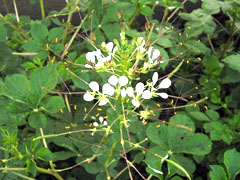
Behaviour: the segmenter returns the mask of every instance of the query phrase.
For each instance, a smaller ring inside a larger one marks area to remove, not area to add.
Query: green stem
[[[229,35],[229,37],[221,54],[219,58],[220,59],[221,59],[225,56],[224,55],[228,48],[230,44],[233,37],[235,24],[237,15],[237,9],[238,7],[236,2],[234,2],[234,7],[233,12],[234,10],[233,20]]]
[[[48,174],[53,176],[56,177],[57,180],[65,180],[58,174],[57,174],[51,170],[46,169],[38,167],[37,166],[37,170],[38,172]],[[27,171],[27,168],[7,168],[9,167],[4,168],[0,167],[0,171]]]
[[[7,14],[9,13],[7,5],[6,0],[3,0],[4,6],[5,9]]]
[[[41,12],[42,19],[46,18],[45,17],[45,13],[43,0],[40,0],[40,4]]]
[[[13,0],[14,9],[15,11],[16,17],[18,24],[20,21],[18,11],[16,3],[16,0]]]
[[[83,20],[82,20],[80,24],[77,28],[75,32],[67,45],[67,46],[61,56],[61,59],[63,59],[67,53],[68,51],[68,50],[72,44],[74,40],[81,28],[83,24],[88,17],[89,16],[85,16]]]
[[[67,37],[68,32],[70,24],[71,24],[72,16],[75,10],[77,5],[78,5],[79,1],[80,0],[77,0],[74,5],[72,9],[70,11],[68,15],[67,24],[65,28],[64,35],[62,42],[62,44],[64,44]]]

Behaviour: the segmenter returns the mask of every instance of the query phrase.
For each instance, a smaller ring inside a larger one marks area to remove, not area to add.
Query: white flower
[[[138,107],[140,106],[140,102],[139,99],[141,98],[145,99],[149,99],[152,97],[149,97],[149,92],[151,91],[147,90],[144,90],[145,88],[144,84],[141,82],[140,82],[136,84],[135,91],[134,90],[132,87],[128,87],[126,90],[126,93],[128,96],[133,98],[132,101],[131,101],[134,106]]]
[[[108,80],[109,84],[114,85],[112,86],[116,86],[118,82],[118,77],[114,75],[110,76]]]
[[[119,77],[119,85],[122,86],[126,86],[128,83],[128,78],[126,76],[123,76]]]
[[[83,99],[86,101],[92,101],[94,98],[95,97],[88,92],[87,92],[83,95]]]
[[[107,120],[106,122],[102,116],[100,116],[99,119],[100,124],[104,125],[102,126],[107,126]],[[99,124],[98,122],[94,122],[93,125],[94,126],[96,127],[100,125]]]
[[[155,49],[151,46],[147,52],[149,62],[151,65],[155,65],[158,64],[158,59],[160,56],[161,55],[159,50],[157,49]],[[163,61],[160,61],[160,63],[163,63]]]
[[[93,81],[89,83],[89,87],[94,91],[99,91],[99,84],[97,82]]]
[[[154,93],[159,96],[163,98],[163,99],[167,99],[168,98],[168,94],[166,93],[156,93],[157,90],[162,89],[166,89],[170,87],[171,85],[171,80],[168,78],[163,79],[160,83],[158,87],[155,88],[154,86],[155,86],[158,80],[158,74],[159,73],[155,72],[152,77],[152,82],[150,84],[151,92]]]
[[[95,81],[93,81],[89,83],[89,88],[94,92],[88,92],[88,91],[83,95],[83,99],[86,101],[93,101],[95,98],[96,93],[98,95],[99,105],[100,106],[107,104],[109,101],[106,95],[111,96],[115,95],[114,94],[114,90],[115,91],[113,87],[110,84],[106,83],[102,86],[102,93],[99,92],[99,84]]]
[[[104,63],[111,60],[112,58],[112,57],[118,49],[117,46],[114,49],[113,46],[114,46],[112,42],[107,43],[103,42],[102,45],[107,51],[108,56],[104,57],[100,49],[98,49],[95,51],[90,52],[86,53],[86,58],[88,62],[85,66],[87,68],[100,68],[104,67]]]

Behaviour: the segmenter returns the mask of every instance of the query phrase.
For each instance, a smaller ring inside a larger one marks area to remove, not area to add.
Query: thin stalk
[[[37,56],[38,54],[39,53],[31,52],[12,52],[12,55],[21,56]]]
[[[6,0],[3,0],[4,6],[5,9],[7,14],[9,13],[7,5]]]
[[[54,175],[57,179],[62,180],[64,179],[55,171],[55,166],[52,160],[50,160],[49,163],[50,166],[53,174],[51,175]],[[48,149],[48,146],[45,138],[42,139],[44,147]],[[43,138],[44,135],[43,130],[44,129],[40,128],[40,133]]]
[[[41,12],[42,19],[46,18],[45,17],[45,13],[43,0],[39,0],[40,4]]]
[[[64,35],[62,42],[62,44],[64,44],[67,37],[68,32],[70,24],[71,24],[72,16],[75,10],[77,5],[78,5],[79,1],[80,0],[77,0],[74,5],[72,9],[70,11],[68,15],[67,24],[65,28]]]
[[[211,39],[209,35],[207,35],[210,46],[214,54],[217,54],[215,49],[212,43]]]
[[[224,55],[228,48],[230,44],[233,37],[235,25],[237,14],[237,10],[238,6],[236,2],[234,2],[234,10],[233,10],[234,12],[232,25],[230,30],[229,37],[222,52],[221,53],[220,57],[218,58],[221,59],[225,56]]]
[[[41,139],[53,138],[61,136],[68,135],[81,132],[103,132],[106,130],[94,129],[85,129],[83,130],[79,130],[66,132],[57,134],[52,134],[41,136],[39,136],[35,138],[33,138],[33,142],[34,141]]]
[[[61,59],[63,59],[67,53],[68,51],[68,50],[72,44],[74,40],[81,28],[83,24],[88,17],[89,16],[85,16],[83,20],[82,20],[80,24],[77,28],[75,32],[67,45],[67,46],[61,56]]]
[[[18,11],[16,3],[16,0],[13,0],[14,9],[15,11],[16,17],[18,24],[20,21]]]
[[[173,13],[167,18],[167,22],[169,22],[174,15],[175,15],[180,8],[176,8],[178,9],[175,9]],[[183,6],[187,1],[188,0],[184,0],[182,3]]]

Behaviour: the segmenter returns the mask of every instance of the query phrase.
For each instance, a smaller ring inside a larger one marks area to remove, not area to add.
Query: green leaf
[[[60,109],[66,106],[65,105],[63,98],[59,96],[53,96],[49,98],[43,103],[42,107],[43,105],[44,110],[50,113],[55,113],[59,112]]]
[[[224,154],[224,163],[227,169],[228,174],[229,176],[229,180],[235,180],[236,176],[240,173],[240,153],[234,149],[230,149],[232,150],[227,150]]]
[[[30,84],[32,92],[32,98],[34,105],[38,105],[40,101],[40,100],[48,93],[41,88],[45,88],[49,90],[50,90],[54,89],[58,81],[58,76],[56,70],[56,66],[54,65],[48,65],[48,66],[41,68],[36,71],[31,75],[30,80]]]
[[[201,121],[212,121],[208,118],[209,117],[204,114],[205,113],[194,111],[196,112],[190,112],[189,114],[195,119]]]
[[[68,159],[72,157],[76,156],[76,154],[72,152],[68,151],[57,151],[59,152],[55,152],[53,153],[54,157],[53,161],[60,161]]]
[[[217,0],[202,0],[202,7],[207,13],[212,14],[216,14],[220,11],[221,3]]]
[[[189,158],[182,156],[184,155],[178,154],[174,154],[169,158],[171,159],[167,160],[169,169],[168,175],[172,175],[176,173],[182,176],[187,176],[189,180],[190,179],[189,174],[192,175],[196,168],[194,162]],[[169,163],[169,161],[175,162],[173,163]],[[179,168],[180,166],[181,168],[181,169]],[[177,164],[178,166],[175,165]],[[186,171],[183,171],[184,170]]]
[[[230,144],[232,142],[233,138],[233,133],[231,129],[226,125],[219,122],[210,122],[212,123],[208,123],[204,124],[204,130],[205,128],[206,132],[210,132],[210,139],[216,141],[222,140],[228,144]]]
[[[182,143],[182,152],[185,153],[199,155],[204,155],[210,153],[211,151],[212,144],[208,137],[206,135],[199,133],[197,133],[192,136],[188,136]]]
[[[23,103],[27,102],[29,96],[30,90],[29,80],[23,75],[19,74],[15,74],[6,77],[5,84],[1,84],[0,83],[1,87],[2,94],[13,100],[18,102]]]
[[[238,71],[239,73],[240,71],[240,54],[236,54],[238,55],[232,55],[227,57],[222,60],[224,62],[227,64],[228,64],[229,67],[233,69]]]
[[[42,24],[34,24],[31,29],[31,32],[33,39],[41,41],[46,40],[46,38],[48,34],[48,30],[46,26]]]
[[[29,125],[34,128],[37,129],[41,128],[42,126],[42,128],[46,127],[47,121],[47,117],[41,112],[32,112],[31,114],[30,112],[29,121]]]
[[[159,39],[156,43],[161,46],[168,48],[168,47],[172,47],[172,43],[170,39],[168,38],[163,38]]]
[[[42,48],[40,43],[36,40],[29,40],[25,43],[24,43],[22,47],[27,51],[30,52],[36,52],[40,50]]]
[[[153,14],[153,10],[149,7],[148,6],[144,6],[140,9],[140,13],[146,16],[151,16]]]
[[[195,40],[188,40],[184,42],[184,46],[188,48],[194,55],[202,54],[206,54],[205,55],[209,53],[210,53],[209,47],[208,49],[202,42],[199,42]]]
[[[54,154],[47,148],[43,147],[39,149],[36,153],[36,157],[44,161],[49,161],[54,160]]]
[[[0,42],[6,42],[7,34],[7,29],[3,26],[5,25],[0,24]]]
[[[37,166],[35,161],[31,159],[28,159],[27,162],[27,171],[29,172],[35,177],[37,173]]]
[[[182,114],[179,114],[172,117],[169,122],[171,125],[160,124],[161,125],[159,129],[155,127],[160,123],[153,123],[149,125],[146,131],[146,133],[149,139],[154,143],[160,145],[160,146],[162,150],[171,151],[175,153],[186,153],[198,155],[203,155],[208,154],[211,150],[211,142],[206,135],[200,133],[194,134],[195,128],[193,123],[187,116]]]
[[[226,174],[223,167],[219,165],[210,165],[211,170],[209,174],[210,179],[213,180],[227,180]]]
[[[210,74],[218,75],[216,76],[220,75],[221,71],[222,71],[222,67],[220,67],[219,61],[217,57],[214,55],[208,55],[206,56],[205,56],[203,60],[203,64],[205,67],[205,71],[206,73],[212,75]]]
[[[104,24],[101,28],[104,32],[106,36],[109,40],[111,40],[119,38],[120,28],[120,27],[119,23],[111,23],[109,24]]]
[[[64,33],[64,29],[61,27],[55,27],[57,28],[53,28],[49,31],[48,40],[48,41],[53,42],[51,41],[56,41],[56,39],[57,37],[59,41],[60,40],[63,39]]]
[[[208,117],[209,117],[213,120],[218,120],[220,117],[219,113],[216,111],[212,110],[209,110],[205,111],[206,115],[208,115]]]

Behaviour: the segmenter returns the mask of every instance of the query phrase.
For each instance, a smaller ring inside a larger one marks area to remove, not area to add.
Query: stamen
[[[77,109],[77,105],[74,105],[73,109],[76,111]]]
[[[84,108],[84,112],[86,113],[87,112],[87,108],[85,106]]]
[[[161,125],[159,124],[155,126],[157,127],[155,128],[160,128]]]
[[[72,127],[68,126],[63,127],[66,129],[70,129]]]
[[[61,111],[59,112],[63,114],[64,112],[62,108],[58,111]]]

